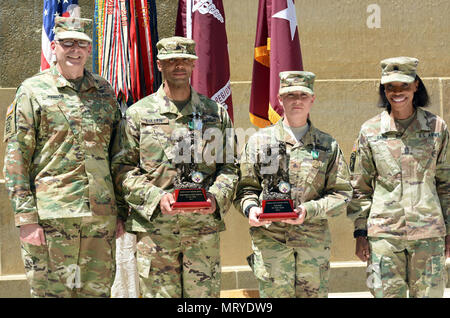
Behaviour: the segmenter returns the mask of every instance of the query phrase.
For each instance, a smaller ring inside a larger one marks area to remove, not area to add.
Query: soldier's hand
[[[255,206],[251,208],[249,212],[249,222],[250,226],[257,227],[266,225],[271,224],[271,221],[267,220],[259,220],[259,215],[263,214],[261,213],[263,212],[261,207],[257,207]]]
[[[42,227],[38,224],[27,224],[29,225],[24,225],[20,226],[20,240],[23,242],[33,245],[37,246],[46,245],[45,235]]]
[[[174,198],[172,193],[167,193],[161,198],[160,203],[160,207],[162,214],[170,215],[174,215],[178,213],[180,212],[175,210],[174,209],[173,211],[172,206],[175,202],[175,198]]]
[[[356,249],[355,253],[358,258],[362,261],[365,262],[369,260],[370,254],[369,244],[367,238],[365,237],[357,237],[356,240]]]
[[[446,258],[450,258],[450,235],[447,235],[445,239],[445,244]]]
[[[217,204],[214,195],[208,192],[206,194],[207,198],[207,202],[208,202],[212,205],[208,208],[205,208],[193,211],[196,212],[197,212],[201,214],[211,214],[215,212]]]
[[[295,225],[299,225],[303,224],[304,221],[307,213],[306,208],[302,206],[299,206],[298,208],[294,210],[298,215],[299,216],[295,219],[289,219],[283,220],[280,222],[282,222]]]

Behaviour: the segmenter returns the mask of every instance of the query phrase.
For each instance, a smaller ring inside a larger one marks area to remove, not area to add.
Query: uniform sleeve
[[[237,141],[233,133],[226,134],[233,131],[233,125],[225,109],[221,107],[223,122],[223,130],[222,128],[223,142],[222,146],[224,147],[222,162],[224,163],[217,164],[217,169],[215,173],[215,179],[212,185],[206,190],[215,196],[220,219],[223,219],[225,214],[231,206],[235,192],[236,186],[239,178],[238,173],[238,166],[236,157]],[[231,146],[231,149],[227,149],[227,146]]]
[[[135,211],[149,221],[157,207],[162,197],[166,192],[150,183],[145,173],[140,167],[140,140],[139,121],[136,114],[134,114],[135,118],[127,112],[126,120],[122,120],[118,137],[114,143],[112,154],[112,161],[111,166],[113,178],[119,198],[119,204],[123,208],[126,203]]]
[[[436,188],[439,198],[446,227],[446,234],[450,235],[449,213],[450,197],[450,160],[448,152],[449,150],[449,133],[447,127],[443,133],[444,137],[443,139],[442,146],[438,155],[436,167]]]
[[[120,130],[125,120],[122,118],[119,104],[117,103],[116,111],[114,117],[114,121],[111,139],[112,141],[110,147],[109,154],[110,152],[110,158],[112,158],[114,153],[115,154],[120,151],[120,142],[119,140]],[[118,217],[124,221],[126,221],[128,214],[129,207],[124,198],[121,191],[120,192],[116,182],[113,182],[114,189],[115,195],[115,199],[118,211]]]
[[[37,208],[34,196],[32,192],[33,182],[30,172],[31,170],[33,157],[36,145],[36,132],[40,122],[39,107],[25,87],[22,86],[18,88],[14,102],[8,109],[6,119],[5,128],[5,142],[7,139],[6,151],[4,165],[5,185],[12,204],[12,208],[15,215],[15,225],[18,226],[38,223],[38,215]]]
[[[369,145],[368,146],[367,138],[360,132],[357,142],[354,158],[351,164],[353,171],[351,171],[351,183],[354,190],[352,200],[347,209],[347,216],[353,221],[355,231],[362,230],[367,232],[367,221],[371,208],[374,189],[373,187],[376,171]]]
[[[255,138],[251,137],[243,149],[240,158],[240,179],[237,186],[236,195],[234,202],[236,209],[245,215],[246,208],[251,205],[261,206],[259,199],[262,190],[261,181],[262,183],[262,178],[259,172],[260,171],[257,165],[256,154],[257,154],[256,147],[254,142]]]
[[[302,204],[306,208],[307,214],[306,219],[315,218],[322,218],[333,217],[338,215],[345,211],[347,206],[351,199],[352,195],[352,188],[350,182],[350,174],[342,152],[336,142],[334,149],[332,160],[329,162],[326,174],[326,181],[322,197],[316,200],[311,200]]]

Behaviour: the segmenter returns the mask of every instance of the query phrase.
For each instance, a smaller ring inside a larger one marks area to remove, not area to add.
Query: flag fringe
[[[275,111],[269,103],[268,114],[268,116],[271,123],[272,124],[274,124],[278,122],[281,118],[281,117],[276,110]]]
[[[270,121],[257,116],[251,113],[249,113],[250,122],[254,125],[260,128],[263,128],[271,125],[271,123]]]
[[[270,67],[270,54],[267,46],[261,46],[259,47],[255,47],[255,51],[254,56],[255,54],[255,60],[261,64],[267,67]]]

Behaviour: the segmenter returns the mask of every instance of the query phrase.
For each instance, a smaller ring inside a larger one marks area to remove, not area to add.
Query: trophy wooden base
[[[263,213],[259,215],[259,220],[279,221],[289,219],[297,219],[298,215],[294,210],[293,205],[293,201],[289,199],[282,200],[262,200],[262,207]]]
[[[190,188],[191,189],[175,189],[174,195],[176,202],[172,205],[172,209],[183,210],[194,210],[203,209],[211,207],[211,203],[207,201],[206,191],[202,188],[198,188],[194,189]]]

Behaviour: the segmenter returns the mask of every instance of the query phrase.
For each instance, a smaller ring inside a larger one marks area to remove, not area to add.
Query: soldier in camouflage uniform
[[[194,41],[179,36],[160,40],[157,44],[158,54],[158,68],[162,73],[164,81],[158,91],[134,104],[126,111],[126,124],[122,127],[118,144],[114,146],[115,151],[112,161],[112,171],[115,182],[131,210],[126,225],[127,231],[137,232],[137,265],[139,274],[141,297],[218,297],[220,293],[220,275],[219,232],[224,230],[224,216],[231,204],[238,178],[238,170],[233,148],[231,149],[231,158],[214,161],[206,161],[204,157],[197,163],[198,170],[204,177],[203,185],[207,192],[208,200],[212,206],[203,210],[185,212],[171,208],[174,202],[174,183],[178,172],[176,164],[179,159],[175,151],[177,143],[176,132],[184,131],[188,137],[194,128],[194,112],[201,117],[202,127],[196,127],[197,131],[205,134],[210,129],[215,129],[222,135],[214,141],[219,144],[216,154],[229,157],[230,153],[225,152],[225,146],[234,140],[227,140],[226,129],[232,129],[232,123],[224,107],[197,92],[188,84],[196,57]],[[211,141],[202,139],[202,153],[211,146]]]
[[[249,220],[253,252],[248,260],[259,283],[260,297],[327,297],[328,293],[329,263],[331,238],[327,219],[344,212],[352,194],[349,171],[340,148],[335,139],[313,126],[309,118],[309,112],[315,99],[313,88],[315,76],[312,72],[296,71],[280,72],[280,83],[279,98],[284,110],[284,117],[276,124],[262,129],[251,137],[242,152],[240,164],[241,179],[238,185],[236,197],[234,204]],[[258,218],[262,211],[262,197],[265,188],[270,187],[267,179],[263,177],[265,168],[271,166],[274,172],[279,163],[270,164],[264,157],[268,147],[273,153],[281,141],[286,144],[288,176],[297,219],[272,222]]]
[[[121,116],[113,90],[106,80],[85,70],[84,66],[91,51],[91,38],[85,33],[92,20],[56,17],[55,22],[55,40],[50,45],[56,57],[56,65],[24,81],[17,90],[15,99],[7,111],[4,137],[7,142],[4,170],[7,188],[15,216],[15,225],[19,227],[23,259],[32,297],[109,297],[115,273],[115,234],[118,214],[110,171],[109,148]]]
[[[348,208],[348,216],[355,222],[356,254],[362,261],[368,261],[368,286],[375,297],[406,297],[409,289],[409,297],[442,297],[446,283],[445,254],[449,255],[449,223],[448,214],[450,194],[450,172],[448,150],[449,135],[446,123],[440,117],[420,108],[428,104],[428,95],[422,81],[416,73],[418,60],[410,57],[396,57],[381,61],[382,73],[380,91],[382,106],[387,109],[362,125],[351,159],[352,183],[354,190],[354,197]]]

